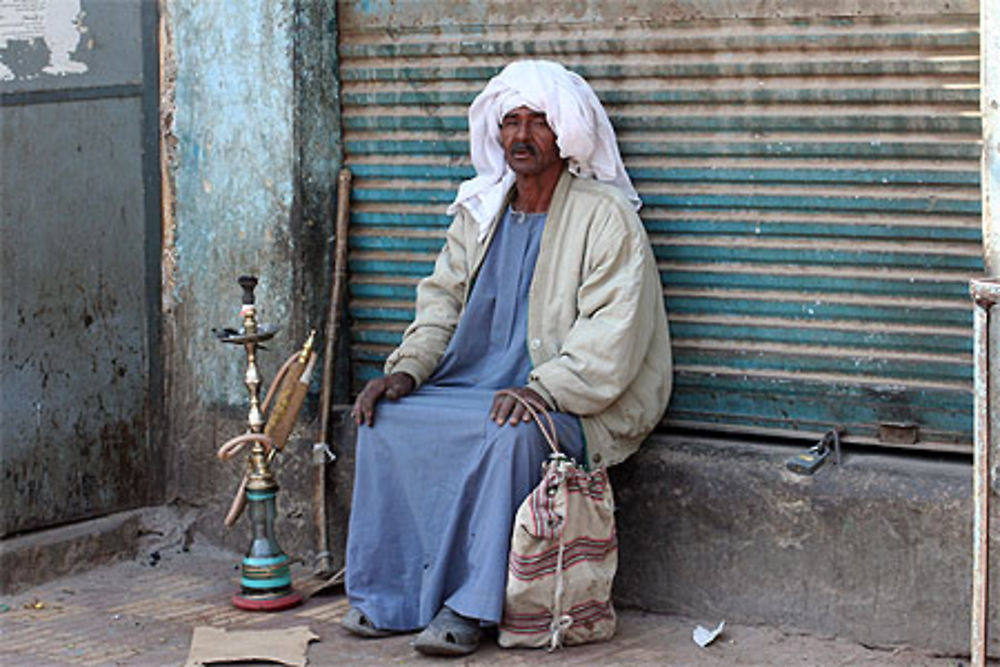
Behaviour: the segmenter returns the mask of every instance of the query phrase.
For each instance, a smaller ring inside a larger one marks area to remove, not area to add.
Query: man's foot
[[[479,647],[482,635],[482,631],[478,620],[465,617],[458,614],[445,606],[438,613],[427,627],[416,638],[413,643],[414,648],[419,652],[426,655],[449,656],[458,656],[465,655],[475,652]]]
[[[351,606],[341,621],[342,627],[359,637],[371,639],[387,637],[395,633],[390,630],[375,627],[371,620],[359,610]]]

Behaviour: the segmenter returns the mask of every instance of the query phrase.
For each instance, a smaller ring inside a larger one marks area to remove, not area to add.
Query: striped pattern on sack
[[[509,576],[528,582],[556,573],[559,547],[557,545],[550,549],[536,555],[522,555],[511,551],[509,559]],[[566,544],[563,559],[563,571],[567,570],[577,564],[588,561],[601,561],[617,550],[617,537],[615,532],[607,540],[594,539],[586,536],[578,538]]]
[[[563,476],[563,474],[554,466],[546,475],[540,488],[536,489],[528,498],[533,529],[532,535],[541,539],[551,540],[557,537],[562,524],[562,515],[555,510],[556,492]]]
[[[603,499],[608,487],[607,476],[604,472],[600,472],[590,475],[581,470],[571,470],[567,476],[567,491],[570,493],[580,493],[592,499],[599,501]]]
[[[540,492],[533,493],[529,498],[533,530],[531,534],[541,539],[554,539],[558,537],[562,524],[562,515],[556,508],[556,490],[562,479],[566,477],[566,490],[568,494],[576,493],[598,502],[603,501],[609,489],[607,473],[604,469],[591,474],[574,468],[564,469],[553,467],[546,475],[541,486]]]
[[[520,635],[549,635],[551,631],[552,615],[550,611],[546,610],[541,612],[530,614],[505,614],[501,626],[504,631]],[[594,599],[589,599],[571,608],[567,613],[574,621],[570,627],[590,625],[606,619],[614,620],[615,616],[610,600],[601,601]]]

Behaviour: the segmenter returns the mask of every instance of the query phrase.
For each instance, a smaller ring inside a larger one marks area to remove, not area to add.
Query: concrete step
[[[87,569],[116,560],[134,558],[142,523],[142,511],[132,510],[98,518],[0,540],[0,593],[11,594],[55,578]]]
[[[156,560],[160,551],[175,547],[183,550],[191,544],[193,537],[192,527],[202,511],[197,507],[175,503],[167,505],[134,509],[98,518],[37,531],[0,541],[0,594],[12,594],[59,577],[88,570],[107,563],[139,557]]]
[[[971,461],[953,457],[904,455],[860,450],[847,451],[840,466],[828,462],[812,476],[793,475],[785,466],[786,459],[805,448],[729,439],[674,435],[653,437],[636,456],[611,472],[619,505],[620,565],[615,589],[618,602],[655,611],[725,618],[740,622],[802,628],[834,636],[849,637],[868,646],[917,646],[958,656],[969,651],[971,595],[972,549]],[[1000,619],[995,614],[990,628],[991,654],[1000,655]],[[994,531],[991,550],[994,574],[1000,570],[1000,531]],[[991,600],[1000,600],[1000,578],[994,575]],[[1000,527],[999,510],[993,524]]]

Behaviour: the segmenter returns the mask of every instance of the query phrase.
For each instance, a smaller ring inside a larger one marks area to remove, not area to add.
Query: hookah
[[[217,452],[218,459],[229,460],[247,445],[251,446],[244,476],[225,520],[226,526],[232,526],[248,504],[252,535],[250,545],[242,561],[240,589],[230,600],[237,608],[254,611],[277,611],[298,605],[303,595],[293,590],[288,556],[283,552],[275,537],[276,498],[279,488],[270,467],[277,452],[282,450],[304,401],[317,354],[313,351],[315,331],[311,332],[303,347],[286,361],[276,375],[263,401],[260,400],[261,377],[257,364],[257,351],[263,348],[260,344],[272,338],[277,332],[276,326],[258,324],[254,292],[258,279],[253,276],[240,276],[238,282],[243,291],[241,311],[242,327],[237,330],[228,328],[213,332],[222,343],[244,346],[247,357],[247,366],[244,379],[249,395],[248,431],[224,443]],[[265,422],[264,415],[274,398],[274,403]]]

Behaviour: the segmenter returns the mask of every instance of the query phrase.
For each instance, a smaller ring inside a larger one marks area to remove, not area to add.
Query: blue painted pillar
[[[223,531],[221,521],[242,470],[214,459],[216,446],[246,428],[247,394],[242,378],[247,363],[240,350],[219,344],[211,334],[212,327],[239,325],[240,290],[235,279],[243,273],[260,277],[257,295],[259,321],[283,327],[258,359],[265,382],[270,381],[281,362],[304,342],[308,329],[323,331],[337,171],[341,163],[337,73],[336,6],[334,0],[173,0],[163,4],[161,49],[164,182],[163,275],[169,496],[200,506],[200,533],[240,551],[246,540],[245,530]],[[279,538],[290,553],[302,554],[311,548],[311,460],[307,409],[275,469],[281,483]]]
[[[168,170],[173,183],[172,242],[168,247],[166,305],[177,319],[170,379],[183,386],[185,405],[173,406],[183,410],[214,404],[242,405],[246,400],[241,368],[211,336],[211,327],[237,323],[240,292],[235,280],[240,273],[260,276],[258,292],[262,322],[287,323],[293,299],[292,263],[293,241],[290,232],[295,185],[293,33],[294,15],[292,0],[246,0],[236,3],[213,0],[177,0],[167,4],[176,74]]]

